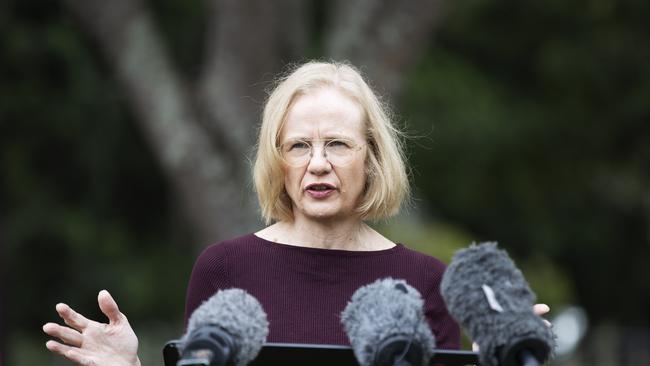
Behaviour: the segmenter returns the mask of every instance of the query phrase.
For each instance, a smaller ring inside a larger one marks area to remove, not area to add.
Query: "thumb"
[[[533,306],[533,311],[535,314],[540,316],[545,314],[549,312],[550,311],[550,307],[548,305],[539,303]]]
[[[119,310],[118,305],[107,290],[101,290],[98,295],[98,303],[101,310],[109,319],[109,323],[113,324],[117,324],[121,322],[123,318],[123,314]]]

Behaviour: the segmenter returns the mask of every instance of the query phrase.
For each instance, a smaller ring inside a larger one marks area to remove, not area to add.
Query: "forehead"
[[[345,137],[357,139],[363,139],[365,135],[365,126],[362,109],[356,101],[335,88],[320,88],[297,97],[288,111],[287,116],[280,134],[282,140],[294,138],[316,138]]]

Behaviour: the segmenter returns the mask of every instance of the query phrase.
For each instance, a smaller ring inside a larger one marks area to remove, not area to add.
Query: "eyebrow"
[[[326,135],[326,137],[324,137],[316,139],[310,137],[306,137],[298,135],[287,138],[285,141],[290,141],[299,140],[303,141],[324,140],[341,139],[350,140],[354,140],[353,136],[349,136],[338,134],[333,134],[329,135]]]

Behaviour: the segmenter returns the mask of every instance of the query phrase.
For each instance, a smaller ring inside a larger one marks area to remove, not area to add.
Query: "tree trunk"
[[[331,31],[326,39],[326,52],[332,59],[347,59],[362,69],[378,92],[394,101],[401,93],[405,74],[417,61],[429,44],[440,10],[440,0],[412,0],[408,1],[374,0],[362,0],[354,1],[338,0],[330,10],[330,23]]]
[[[201,245],[243,234],[260,225],[249,172],[259,118],[265,99],[265,90],[271,87],[273,78],[285,63],[304,58],[309,38],[309,4],[300,0],[264,1],[211,0],[203,61],[199,79],[194,82],[187,81],[175,69],[159,32],[143,0],[66,0],[67,4],[97,43],[124,89],[139,124],[162,168],[172,184]],[[397,95],[400,91],[404,74],[426,46],[433,27],[438,1],[365,1],[339,1],[329,14],[332,19],[325,35],[326,55],[332,59],[347,59],[358,65],[384,94]]]
[[[240,183],[245,180],[241,167],[246,164],[245,157],[236,155],[213,140],[200,121],[201,113],[197,110],[185,83],[172,67],[168,54],[149,13],[141,1],[127,0],[75,0],[68,2],[84,25],[95,38],[124,88],[141,128],[161,166],[175,189],[197,237],[203,245],[221,238],[232,236],[251,230],[254,226],[256,215],[249,187]],[[220,141],[230,141],[228,129],[224,128]]]

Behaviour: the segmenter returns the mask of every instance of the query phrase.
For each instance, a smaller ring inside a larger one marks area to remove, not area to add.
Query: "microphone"
[[[541,365],[547,360],[554,346],[555,338],[552,331],[532,309],[535,299],[534,295],[520,270],[516,268],[513,262],[505,251],[498,249],[496,243],[486,243],[477,245],[473,244],[468,248],[457,252],[445,272],[441,284],[441,293],[451,314],[467,331],[469,335],[479,346],[480,365],[489,366]]]
[[[182,354],[176,366],[202,365],[207,366],[244,366],[250,362],[256,357],[263,345],[268,334],[268,323],[266,315],[260,303],[252,296],[243,290],[239,289],[228,289],[219,291],[197,308],[189,318],[187,331],[181,340]]]
[[[347,334],[357,360],[361,366],[388,366],[427,365],[432,357],[435,344],[435,339],[428,325],[424,320],[423,307],[424,302],[419,292],[404,281],[390,278],[386,278],[362,287],[355,292],[341,315],[341,321]]]

